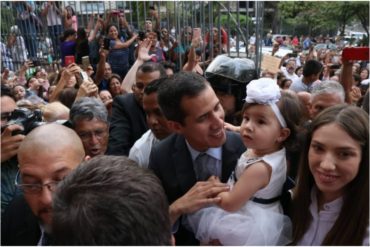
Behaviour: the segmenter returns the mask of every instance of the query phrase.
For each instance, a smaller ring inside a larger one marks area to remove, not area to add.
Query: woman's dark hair
[[[71,109],[72,106],[74,102],[77,95],[78,90],[75,88],[64,88],[59,95],[58,99],[59,101],[70,109]]]
[[[188,57],[190,50],[190,48],[188,48],[185,53],[184,58],[183,64],[186,64],[188,61]],[[202,54],[202,53],[201,49],[195,49],[196,56],[201,56]]]
[[[297,73],[302,67],[303,66],[298,66],[295,70],[295,74],[297,74]]]
[[[327,108],[318,115],[312,122],[307,134],[305,146],[302,155],[298,174],[297,185],[293,193],[292,209],[291,214],[293,225],[293,245],[302,239],[312,222],[312,216],[309,209],[311,201],[311,191],[315,183],[314,178],[309,167],[308,155],[313,134],[316,130],[325,125],[335,123],[356,141],[361,145],[362,156],[357,175],[351,182],[346,185],[345,193],[343,196],[343,203],[338,217],[334,224],[325,237],[321,245],[361,245],[366,234],[369,222],[369,115],[363,110],[358,107],[341,104]]]
[[[292,80],[287,78],[285,80],[284,78],[281,82],[280,87],[281,88],[283,89],[288,81],[291,81],[292,83]]]
[[[68,28],[70,29],[66,29],[63,34],[63,35],[60,40],[62,41],[60,42],[64,42],[69,36],[77,34],[76,33],[76,31],[72,28]]]
[[[106,29],[105,32],[106,30],[106,35],[110,34],[109,33],[109,29],[114,26],[117,30],[119,33],[119,30],[117,26],[118,25],[113,24],[109,24]]]
[[[70,9],[72,13],[72,16],[75,16],[75,12],[73,8],[74,7],[68,6],[66,6],[66,9]]]
[[[83,40],[87,38],[87,34],[86,33],[85,28],[81,27],[79,27],[77,31],[77,43],[79,40]]]

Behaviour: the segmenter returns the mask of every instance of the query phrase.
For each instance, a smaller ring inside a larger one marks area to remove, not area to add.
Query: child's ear
[[[288,128],[283,128],[282,127],[281,132],[277,140],[277,141],[281,143],[283,142],[289,137],[290,133],[290,129]]]

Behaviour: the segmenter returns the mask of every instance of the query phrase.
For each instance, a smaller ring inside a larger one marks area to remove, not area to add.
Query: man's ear
[[[288,128],[282,128],[279,136],[277,140],[280,143],[284,142],[289,136],[290,134],[290,129]]]
[[[178,134],[182,134],[183,130],[183,128],[181,124],[179,122],[168,120],[167,122],[168,126],[171,131],[176,133]]]

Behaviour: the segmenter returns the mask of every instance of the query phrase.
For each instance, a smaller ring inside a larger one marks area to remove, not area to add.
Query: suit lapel
[[[178,180],[178,182],[183,193],[186,193],[196,182],[195,172],[194,172],[192,159],[188,149],[185,142],[185,138],[184,137],[180,135],[176,135],[175,146],[175,151],[172,155],[173,164],[174,164],[175,175]]]
[[[222,182],[226,183],[232,172],[235,168],[239,156],[235,150],[233,150],[232,145],[232,138],[228,135],[225,143],[222,147],[222,175],[221,182]]]

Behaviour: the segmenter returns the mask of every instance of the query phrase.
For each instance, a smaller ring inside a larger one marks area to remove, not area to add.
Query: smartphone
[[[109,50],[110,44],[110,39],[108,38],[104,38],[104,47],[102,47],[106,50]]]
[[[80,73],[83,80],[83,81],[88,80],[88,76],[86,72],[85,71],[81,71]]]
[[[65,66],[67,66],[73,63],[75,63],[75,57],[73,56],[65,56]]]
[[[201,28],[193,28],[193,39],[200,38],[201,36]]]
[[[90,64],[89,56],[83,56],[82,59],[82,66],[84,70],[86,70]]]
[[[342,52],[342,58],[346,60],[354,60],[369,61],[369,53],[370,51],[369,47],[346,47],[348,48],[344,48]]]

